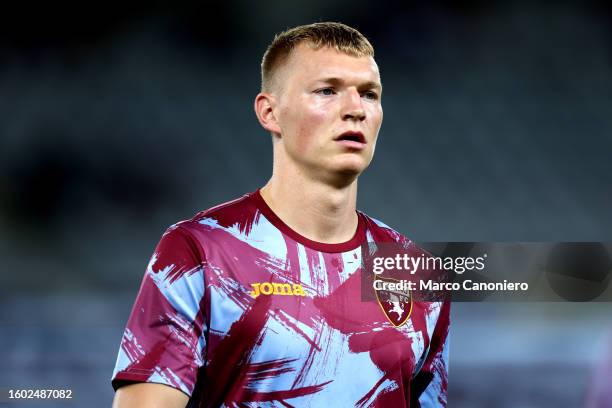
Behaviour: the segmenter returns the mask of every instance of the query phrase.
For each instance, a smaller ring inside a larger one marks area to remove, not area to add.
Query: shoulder
[[[232,200],[198,212],[192,218],[180,221],[172,225],[168,228],[167,232],[178,229],[193,236],[197,236],[215,229],[229,229],[236,228],[240,230],[249,229],[256,220],[258,216],[257,206],[253,197],[254,193],[247,193],[240,197]]]
[[[189,219],[183,220],[169,226],[162,237],[161,243],[166,243],[165,247],[178,251],[189,252],[196,256],[204,262],[209,258],[210,254],[232,248],[240,241],[247,242],[253,231],[259,229],[261,214],[258,209],[256,198],[253,197],[254,193],[248,193],[238,198],[199,212]]]
[[[411,243],[410,239],[405,236],[383,222],[362,212],[358,212],[366,220],[367,234],[366,232],[368,241],[393,243],[393,242],[404,245]]]
[[[200,265],[205,265],[207,258],[207,251],[212,243],[223,245],[228,243],[228,238],[236,235],[245,228],[249,228],[255,218],[256,207],[250,201],[250,195],[247,194],[239,198],[199,212],[189,219],[183,220],[169,226],[163,234],[152,256],[149,266],[150,272],[161,271],[171,271],[175,266],[182,270],[190,270]]]
[[[421,254],[428,255],[427,251],[419,246],[419,245],[403,234],[399,232],[385,223],[362,212],[358,212],[366,220],[366,240],[369,242],[393,244],[396,244],[410,251],[414,254]]]

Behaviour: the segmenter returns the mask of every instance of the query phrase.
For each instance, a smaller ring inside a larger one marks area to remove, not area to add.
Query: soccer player
[[[273,176],[260,190],[202,212],[169,228],[163,235],[149,263],[122,340],[112,382],[116,391],[114,407],[391,407],[446,406],[449,306],[447,302],[418,302],[393,305],[397,320],[390,320],[378,303],[361,301],[361,245],[368,242],[409,244],[408,240],[384,224],[356,210],[357,180],[371,162],[383,116],[381,104],[382,85],[372,46],[359,31],[339,23],[319,23],[292,28],[276,36],[262,58],[262,89],[253,102],[259,123],[273,136]]]

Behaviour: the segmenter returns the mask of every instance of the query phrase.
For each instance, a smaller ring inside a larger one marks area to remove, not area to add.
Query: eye
[[[330,96],[335,94],[335,90],[333,88],[327,87],[328,88],[324,88],[316,90],[315,93],[317,93],[326,96]]]
[[[377,100],[379,97],[377,93],[373,91],[366,91],[361,95],[367,99],[373,100]]]

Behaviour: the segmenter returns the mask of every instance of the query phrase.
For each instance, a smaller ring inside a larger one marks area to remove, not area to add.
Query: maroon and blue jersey
[[[236,200],[197,214],[193,219],[174,224],[163,235],[150,261],[123,336],[112,381],[114,388],[133,382],[161,383],[175,388],[190,396],[189,407],[446,407],[448,355],[447,341],[450,307],[449,302],[413,302],[408,320],[397,326],[389,320],[378,303],[362,301],[361,291],[362,245],[366,243],[408,243],[402,235],[362,213],[358,213],[358,228],[353,238],[345,243],[329,244],[312,241],[295,232],[274,214],[257,191]],[[398,315],[405,310],[395,305]]]

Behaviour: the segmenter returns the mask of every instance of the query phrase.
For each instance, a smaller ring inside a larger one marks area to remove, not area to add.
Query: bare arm
[[[153,383],[137,383],[124,386],[117,390],[113,403],[112,408],[183,408],[187,405],[189,398],[186,394],[176,389],[166,385]]]

